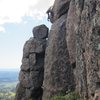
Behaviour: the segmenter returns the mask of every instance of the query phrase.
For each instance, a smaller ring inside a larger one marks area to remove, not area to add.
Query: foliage
[[[78,93],[72,92],[64,96],[55,96],[50,99],[52,100],[78,100],[79,96]]]
[[[9,93],[0,93],[0,100],[14,100],[15,94],[16,93],[11,92]]]
[[[69,94],[65,96],[66,100],[77,100],[79,97],[78,93],[72,92],[70,93]]]
[[[3,83],[2,85],[0,84],[1,85],[0,88],[0,100],[14,100],[15,94],[15,89],[17,82],[12,82],[14,83]],[[2,86],[2,87],[1,88],[1,86]]]
[[[50,99],[52,100],[66,100],[65,96],[55,96]]]

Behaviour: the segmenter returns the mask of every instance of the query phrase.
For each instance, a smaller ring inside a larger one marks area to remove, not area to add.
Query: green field
[[[17,82],[13,82],[11,83],[4,83],[0,84],[0,100],[14,100],[16,88]]]

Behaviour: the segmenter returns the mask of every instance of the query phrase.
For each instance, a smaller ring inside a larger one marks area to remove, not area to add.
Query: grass
[[[52,100],[66,100],[65,96],[55,96],[50,99]]]
[[[6,88],[15,87],[17,84],[17,82],[13,82],[11,83],[7,83],[3,86]]]
[[[67,94],[64,96],[55,96],[50,99],[52,100],[78,100],[79,97],[78,93],[72,92],[68,94]]]

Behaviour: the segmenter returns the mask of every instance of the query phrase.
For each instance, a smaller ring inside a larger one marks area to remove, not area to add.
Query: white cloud
[[[0,27],[0,32],[5,32],[5,28],[1,26]]]
[[[44,17],[45,15],[46,10],[48,9],[51,4],[52,6],[52,4],[54,0],[0,0],[0,25],[7,23],[18,23],[22,21],[22,17],[25,16],[30,16],[36,19],[40,19]]]

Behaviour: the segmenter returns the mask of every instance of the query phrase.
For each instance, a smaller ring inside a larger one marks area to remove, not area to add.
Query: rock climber
[[[49,20],[52,24],[53,22],[53,18],[54,14],[52,8],[54,7],[52,6],[47,10],[46,14],[47,12],[48,18],[48,22]]]

